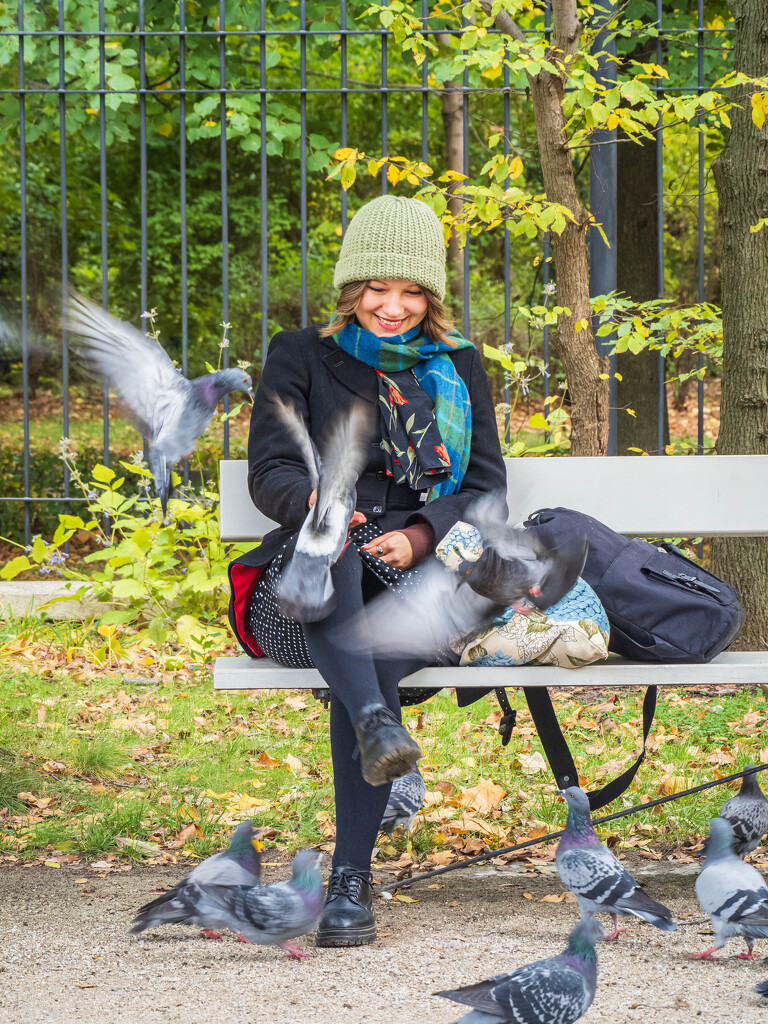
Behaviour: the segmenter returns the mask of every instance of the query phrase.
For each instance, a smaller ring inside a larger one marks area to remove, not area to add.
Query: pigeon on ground
[[[723,947],[729,937],[742,936],[747,943],[748,951],[738,957],[742,959],[752,959],[755,938],[768,938],[768,887],[759,871],[739,858],[733,850],[733,828],[727,820],[719,817],[712,820],[705,862],[695,882],[696,894],[703,909],[710,916],[715,938],[714,944],[705,951],[693,955],[694,959],[711,958],[715,951]]]
[[[415,764],[409,773],[393,780],[390,794],[380,827],[384,831],[392,838],[395,829],[399,826],[403,827],[404,832],[408,832],[424,801],[426,790],[424,780]]]
[[[758,846],[768,831],[768,801],[759,785],[754,765],[747,765],[744,770],[740,792],[725,802],[718,815],[730,823],[733,829],[734,852],[742,859]],[[706,857],[707,843],[700,853]]]
[[[754,991],[768,1000],[768,980],[761,983],[754,987],[753,990]]]
[[[457,1024],[571,1024],[584,1015],[594,999],[597,974],[596,942],[606,936],[602,925],[593,919],[580,921],[570,935],[568,948],[561,954],[523,966],[510,973],[498,975],[480,983],[434,994],[475,1008],[457,1020]]]
[[[182,889],[190,884],[231,886],[238,885],[256,886],[260,883],[262,843],[254,837],[255,828],[249,819],[240,823],[235,830],[228,848],[209,857],[196,866],[189,875],[168,891],[140,908],[134,921],[135,927],[130,930],[135,933],[166,922],[166,913],[175,914],[174,910],[168,910],[169,905],[177,898]],[[203,931],[207,938],[219,938],[218,934],[207,929]]]
[[[83,297],[72,293],[68,303],[69,327],[75,336],[71,339],[72,348],[92,371],[106,377],[121,396],[136,427],[150,446],[151,467],[164,515],[171,490],[171,473],[175,464],[192,453],[198,438],[206,429],[221,399],[232,391],[241,391],[253,402],[253,388],[250,374],[238,368],[229,368],[189,380],[175,367],[159,343],[127,323],[120,321]]]
[[[279,945],[295,958],[308,956],[289,941],[314,930],[321,919],[325,898],[324,885],[319,871],[320,853],[310,849],[300,851],[293,859],[291,880],[262,886],[242,885],[229,886],[191,883],[186,885],[165,905],[164,923],[197,925],[209,929],[228,928],[243,941],[260,945]],[[131,928],[134,933],[147,925]]]
[[[500,496],[492,495],[476,501],[466,514],[466,520],[476,526],[482,536],[483,552],[477,561],[464,561],[458,571],[451,571],[435,558],[422,563],[413,573],[408,586],[383,592],[366,605],[365,611],[337,633],[337,642],[348,649],[367,650],[384,657],[418,656],[428,661],[445,658],[457,641],[488,625],[507,607],[513,606],[520,611],[530,611],[531,603],[544,609],[555,603],[571,589],[583,567],[587,549],[586,541],[556,549],[546,549],[535,532],[511,528],[505,523],[506,506]]]
[[[334,592],[330,570],[341,554],[347,542],[349,526],[355,511],[357,479],[366,462],[370,427],[369,414],[361,402],[353,405],[347,414],[335,417],[318,453],[304,422],[290,405],[273,395],[275,410],[296,443],[307,465],[311,487],[316,490],[316,499],[299,532],[292,558],[282,572],[277,595],[280,613],[301,622],[315,621],[325,617],[330,611]]]
[[[561,880],[576,896],[583,920],[596,913],[609,913],[613,916],[614,932],[607,938],[614,939],[621,933],[618,927],[618,915],[632,915],[664,931],[672,932],[679,927],[672,920],[670,910],[649,897],[609,850],[599,841],[591,823],[588,796],[579,787],[571,787],[562,791],[568,806],[567,824],[556,853],[556,864]]]

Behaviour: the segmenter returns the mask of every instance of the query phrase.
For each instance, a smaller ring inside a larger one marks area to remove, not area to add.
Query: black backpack
[[[640,661],[707,663],[733,643],[746,618],[735,589],[691,561],[675,545],[626,538],[586,514],[565,508],[541,509],[526,519],[525,528],[536,531],[549,547],[558,545],[572,537],[586,536],[590,547],[581,577],[593,588],[604,607],[610,623],[609,651]],[[546,688],[524,687],[524,694],[553,773],[560,788],[578,784],[578,774]],[[591,809],[596,810],[617,798],[628,788],[645,757],[645,745],[656,709],[657,687],[648,687],[643,704],[643,753],[623,774],[589,796]],[[515,717],[502,688],[495,690],[504,714],[500,727],[504,745],[509,741]]]

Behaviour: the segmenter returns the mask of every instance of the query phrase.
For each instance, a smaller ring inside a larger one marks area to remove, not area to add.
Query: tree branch
[[[503,33],[522,43],[526,43],[526,37],[514,20],[505,11],[500,11],[496,16],[494,20],[495,26]],[[481,6],[487,15],[491,17],[492,9],[492,4],[491,0],[481,0]]]

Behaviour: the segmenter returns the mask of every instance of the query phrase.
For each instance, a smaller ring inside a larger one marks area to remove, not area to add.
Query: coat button
[[[376,476],[377,480],[382,481],[386,480],[387,476],[386,471],[382,470],[378,470],[380,471],[377,471]]]
[[[380,505],[374,505],[372,508],[372,512],[376,514],[379,514],[383,512],[383,507]]]

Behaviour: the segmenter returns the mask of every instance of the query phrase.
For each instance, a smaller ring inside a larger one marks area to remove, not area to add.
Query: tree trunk
[[[734,89],[733,101],[741,107],[730,110],[732,127],[724,149],[712,166],[719,198],[719,214],[723,323],[723,369],[720,431],[716,447],[719,454],[768,454],[768,320],[766,316],[766,283],[768,279],[768,228],[752,234],[749,228],[768,212],[768,124],[759,130],[751,120],[751,86]],[[768,538],[714,538],[712,545],[712,570],[738,588],[747,616],[745,627],[735,646],[745,649],[765,649],[768,645]],[[755,78],[768,75],[768,0],[728,0],[735,20],[734,70]]]
[[[617,151],[617,289],[638,302],[656,299],[658,292],[658,242],[656,171],[656,143],[652,140],[642,140],[640,145],[620,136]],[[617,454],[626,454],[628,447],[637,447],[652,453],[658,452],[659,379],[658,352],[644,350],[636,355],[628,352],[617,355],[617,371],[621,376],[616,385],[617,407]],[[663,445],[670,443],[666,399],[663,405]],[[636,412],[634,417],[626,412],[627,407]]]
[[[464,173],[463,100],[463,91],[460,83],[446,82],[440,92],[444,130],[444,155],[446,168]],[[462,309],[464,297],[464,256],[459,244],[459,238],[456,232],[452,232],[448,245],[447,255],[448,273],[448,284],[455,311]],[[448,211],[456,217],[461,213],[463,204],[460,197],[448,198]],[[438,44],[448,46],[451,38],[448,33],[436,33],[435,40]],[[453,193],[456,187],[456,182],[448,187],[449,193]]]
[[[571,309],[571,317],[561,316],[552,339],[553,350],[563,363],[571,401],[571,454],[575,456],[606,455],[608,439],[608,382],[599,376],[608,372],[608,359],[598,356],[591,324],[587,231],[588,214],[579,201],[565,127],[563,104],[566,72],[564,67],[562,76],[543,70],[537,76],[529,76],[545,194],[549,200],[570,209],[575,222],[568,220],[562,234],[550,234],[557,289],[557,304]],[[577,51],[582,29],[577,14],[576,0],[552,0],[553,36],[549,59],[560,68]],[[495,18],[496,27],[520,41],[525,37],[508,15],[503,12]],[[586,322],[586,329],[575,332],[578,321]],[[483,7],[490,13],[491,2]]]

